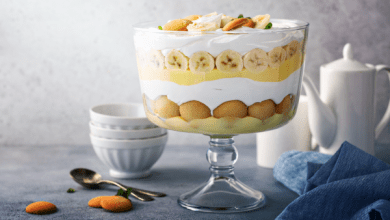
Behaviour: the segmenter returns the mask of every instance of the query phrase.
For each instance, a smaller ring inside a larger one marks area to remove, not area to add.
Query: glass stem
[[[210,165],[211,177],[214,177],[214,180],[223,179],[227,179],[231,178],[235,179],[234,174],[234,165],[238,157],[237,151],[234,145],[234,141],[232,137],[224,138],[217,138],[211,137],[209,144],[210,146],[207,152],[206,157]]]

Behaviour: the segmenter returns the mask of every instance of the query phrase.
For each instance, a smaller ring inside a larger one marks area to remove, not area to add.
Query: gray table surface
[[[114,195],[118,189],[110,186],[97,190],[88,190],[76,184],[69,176],[69,171],[74,168],[83,167],[92,169],[100,173],[103,178],[115,180],[108,173],[108,169],[96,156],[91,146],[0,146],[0,219],[151,219],[273,219],[291,202],[299,196],[285,187],[273,178],[272,169],[259,167],[256,163],[256,151],[255,146],[240,146],[236,143],[239,155],[236,165],[236,177],[249,186],[263,192],[267,198],[267,205],[259,210],[244,213],[224,214],[215,214],[195,212],[182,208],[176,203],[179,195],[192,189],[208,179],[209,175],[208,166],[205,156],[207,148],[206,142],[204,146],[177,146],[167,145],[162,156],[152,169],[152,175],[146,178],[131,180],[118,180],[124,184],[140,188],[164,192],[169,195],[151,202],[141,202],[135,199],[131,199],[133,203],[133,210],[123,213],[112,213],[99,209],[88,207],[88,201],[92,198],[103,195]],[[28,204],[41,200],[54,203],[58,209],[56,213],[42,216],[27,214],[24,209]],[[379,151],[380,159],[388,161],[389,155],[388,150],[390,146],[382,144]],[[76,189],[75,193],[66,193],[69,187]]]

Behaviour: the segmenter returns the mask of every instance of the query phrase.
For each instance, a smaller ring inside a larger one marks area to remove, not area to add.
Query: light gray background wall
[[[390,0],[303,1],[297,0],[281,1],[267,0],[263,1],[235,0],[212,1],[208,0],[186,1],[165,1],[155,0],[141,1],[119,0],[115,1],[103,0],[52,0],[48,1],[36,0],[0,0],[0,145],[49,145],[65,144],[74,145],[89,144],[88,110],[91,106],[104,103],[129,102],[141,102],[141,96],[135,57],[131,26],[135,23],[148,20],[160,20],[162,25],[168,20],[194,14],[205,14],[215,11],[236,16],[241,13],[247,16],[269,13],[274,18],[298,19],[308,21],[310,25],[306,64],[306,73],[319,85],[319,66],[341,57],[343,44],[349,42],[353,45],[356,59],[365,63],[382,64],[390,64]],[[386,75],[382,73],[377,76],[377,116],[383,116],[390,94],[390,87]],[[193,144],[206,145],[208,138],[202,135],[170,132],[170,144],[182,144],[190,140]],[[237,144],[255,144],[255,134],[250,134],[237,137]],[[390,143],[390,127],[388,126],[378,141],[384,143]]]

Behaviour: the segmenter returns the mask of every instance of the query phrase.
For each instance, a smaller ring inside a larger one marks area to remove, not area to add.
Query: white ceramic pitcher
[[[321,66],[320,69],[320,84],[321,94],[319,94],[311,80],[305,75],[303,79],[303,85],[308,97],[308,111],[309,125],[312,136],[316,139],[320,146],[320,152],[328,154],[334,154],[339,148],[344,141],[348,141],[359,148],[373,155],[374,155],[374,141],[380,134],[390,120],[390,102],[385,114],[376,127],[374,123],[375,115],[375,82],[376,74],[383,69],[387,70],[390,79],[390,68],[384,65],[380,65],[374,66],[370,64],[365,65],[353,59],[352,49],[350,44],[345,44],[343,51],[343,58]]]

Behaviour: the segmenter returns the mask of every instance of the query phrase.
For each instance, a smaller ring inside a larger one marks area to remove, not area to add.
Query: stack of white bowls
[[[166,129],[158,127],[149,121],[146,117],[142,104],[133,103],[127,104],[107,104],[95,106],[90,109],[90,137],[95,152],[101,161],[110,168],[109,172],[112,177],[119,178],[139,178],[149,175],[151,168],[160,157],[167,141],[167,133]]]

